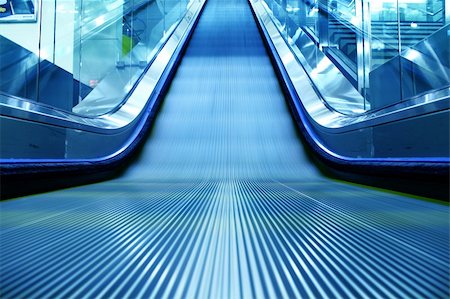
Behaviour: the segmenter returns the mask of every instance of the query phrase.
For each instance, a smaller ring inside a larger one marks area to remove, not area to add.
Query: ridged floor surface
[[[444,298],[449,296],[449,208],[444,205],[331,180],[323,177],[309,161],[297,136],[282,94],[246,0],[209,0],[205,10],[159,114],[152,134],[137,162],[120,178],[108,182],[7,201],[0,203],[1,228],[0,259],[0,297],[7,298],[308,298]]]

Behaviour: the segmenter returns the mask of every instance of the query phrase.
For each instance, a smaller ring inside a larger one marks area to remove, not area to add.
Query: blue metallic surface
[[[269,59],[245,0],[209,0],[156,121],[154,129],[139,158],[120,178],[108,182],[0,202],[0,237],[0,296],[7,298],[239,298],[290,298],[299,297],[336,298],[441,298],[449,296],[449,209],[446,205],[329,180],[320,174],[303,150]]]

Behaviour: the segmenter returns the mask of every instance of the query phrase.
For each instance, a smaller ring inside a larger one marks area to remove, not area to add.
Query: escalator
[[[280,86],[247,2],[243,0],[209,0],[169,89],[148,140],[134,163],[118,178],[105,182],[1,202],[0,295],[5,298],[162,298],[297,297],[442,298],[449,296],[449,210],[447,204],[341,182],[324,177],[311,161],[299,138]]]

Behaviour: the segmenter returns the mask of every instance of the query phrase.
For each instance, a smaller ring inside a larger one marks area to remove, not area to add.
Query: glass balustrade
[[[153,58],[175,26],[185,13],[190,0],[41,0],[6,0],[0,13],[0,92],[85,116],[94,116],[107,113],[122,103],[147,65]],[[264,0],[281,33],[305,68],[324,99],[333,108],[344,113],[353,114],[386,107],[420,97],[432,92],[448,88],[450,71],[449,54],[449,4],[441,0]]]
[[[55,108],[85,116],[98,116],[112,111],[122,103],[146,68],[186,12],[190,4],[189,0],[34,0],[8,0],[0,6],[0,92],[8,96],[14,96],[26,101],[32,101]]]
[[[299,60],[304,66],[314,84],[323,98],[332,108],[347,114],[356,114],[383,108],[401,103],[409,102],[417,104],[422,98],[425,102],[428,94],[438,92],[448,92],[450,81],[450,29],[449,24],[450,4],[444,0],[285,0],[264,0],[267,10],[274,20],[283,36]]]

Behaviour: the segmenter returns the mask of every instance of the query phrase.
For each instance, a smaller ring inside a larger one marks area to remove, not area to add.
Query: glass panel
[[[319,17],[318,0],[314,0],[312,1],[307,1],[305,2],[306,22],[306,27],[313,31],[318,37],[319,33]]]
[[[366,90],[366,98],[373,109],[377,109],[400,102],[401,98],[400,62],[398,58],[399,52],[398,12],[398,5],[397,0],[381,0],[379,1],[370,1],[368,20],[364,20],[369,23],[369,34],[366,35],[365,42],[370,46],[364,50],[369,51],[368,55],[370,62],[367,62],[370,67],[365,71],[369,72],[368,79],[368,87]]]
[[[328,8],[329,22],[328,27],[329,41],[329,47],[337,49],[339,54],[345,55],[340,57],[356,74],[357,62],[357,34],[360,24],[356,14],[355,1],[345,0],[334,0],[329,1]]]
[[[344,113],[358,113],[369,110],[379,109],[400,103],[425,94],[449,87],[450,77],[449,4],[444,0],[308,0],[266,0],[266,8],[299,61],[301,62],[323,98],[333,108]]]
[[[318,44],[320,39],[320,35],[328,32],[321,33],[320,19],[329,13],[326,11],[321,11],[319,1],[303,0],[292,0],[285,2],[285,10],[280,2],[273,0],[267,2],[267,8],[270,12],[281,33],[286,39],[299,60],[300,60],[316,86],[329,105],[338,110],[348,114],[364,112],[365,106],[364,99],[353,84],[344,75],[344,71],[336,66],[331,58],[326,56]],[[348,64],[349,59],[341,52],[338,46],[333,45],[327,48],[325,52],[333,54],[333,59],[345,60]],[[337,7],[344,4],[349,13],[354,13],[354,2],[343,3],[335,1],[335,2],[324,8]],[[356,58],[354,62],[350,62],[351,68],[345,66],[345,73],[356,73]],[[346,29],[348,16],[344,14],[345,18],[339,20],[337,27],[344,26]],[[338,31],[330,33],[340,42],[345,42]],[[356,35],[352,30],[348,29],[353,35],[353,44],[356,44]],[[335,19],[341,16],[337,10],[333,10]],[[350,50],[348,46],[344,46],[346,50],[356,51],[356,47]],[[352,26],[356,28],[356,24],[348,24],[348,26]],[[356,20],[351,18],[353,23]]]
[[[328,12],[336,17],[337,19],[351,23],[355,23],[354,19],[356,18],[356,1],[354,0],[330,0],[329,3]]]
[[[21,24],[24,26],[15,30],[17,24],[11,23],[2,23],[0,26],[0,92],[19,97],[31,99],[37,102],[37,86],[39,63],[39,41],[40,33],[39,28],[34,24]],[[32,37],[27,37],[26,33],[32,31]],[[18,80],[15,78],[22,78],[22,80]]]
[[[396,0],[394,1],[370,1],[370,12],[371,30],[370,34],[371,40],[371,68],[374,69],[380,66],[389,60],[398,55],[399,51],[398,30],[398,24],[397,13],[398,9]]]
[[[178,20],[180,16],[179,0],[167,0],[165,1],[164,2],[164,12],[166,16],[165,19],[165,26],[164,28],[165,32],[170,32],[173,26]]]
[[[371,65],[369,78],[370,88],[367,93],[367,97],[373,108],[380,108],[398,103],[429,91],[449,86],[449,46],[447,32],[443,28],[445,24],[444,1],[416,0],[389,0],[391,1],[370,1],[371,21],[371,33],[368,39],[371,45]]]
[[[423,94],[430,91],[440,89],[448,86],[450,74],[449,27],[445,25],[444,5],[444,1],[440,0],[423,0],[419,1],[403,0],[399,0],[400,18],[400,38],[401,53],[400,57],[402,77],[402,100],[407,100],[415,96]]]
[[[319,23],[318,14],[318,0],[305,1],[301,0],[287,0],[286,5],[287,18],[288,18],[287,22],[290,23],[289,28],[292,32],[288,34],[291,36],[296,34],[298,28],[305,28],[309,29],[309,32],[317,38],[319,29],[318,27]]]
[[[17,17],[12,24],[10,9],[0,14],[0,35],[1,51],[0,68],[2,79],[0,84],[1,92],[27,99],[86,116],[95,116],[109,112],[122,103],[127,95],[158,51],[187,11],[189,0],[40,0],[40,7],[36,6],[37,0],[8,0],[5,6],[28,7],[27,15],[31,18],[19,22]],[[25,10],[17,9],[15,12],[25,16]],[[23,80],[5,80],[2,78],[18,78],[27,78]]]
[[[105,11],[104,15],[98,16],[98,5],[96,1],[83,6],[82,15],[81,40],[79,52],[80,58],[79,103],[73,108],[74,112],[85,115],[99,115],[109,112],[121,103],[139,77],[150,60],[151,51],[162,37],[162,34],[148,30],[151,23],[154,29],[164,22],[164,15],[156,3],[137,0],[124,1],[113,1],[103,2],[101,11]],[[153,20],[148,17],[154,15]]]
[[[38,101],[38,78],[40,61],[39,56],[41,31],[36,20],[39,13],[39,8],[37,0],[33,1],[20,1],[0,0],[0,84],[0,91],[14,96],[27,98]],[[21,81],[15,78],[23,78]]]
[[[268,2],[268,4],[277,22],[278,26],[280,29],[281,34],[285,37],[287,36],[286,33],[287,30],[286,25],[286,17],[287,13],[286,8],[285,6],[286,2],[282,0],[272,0]]]

